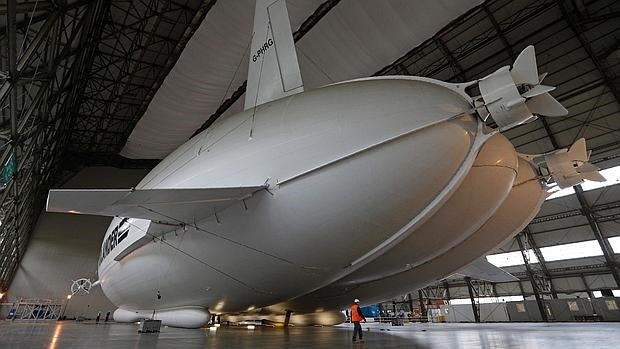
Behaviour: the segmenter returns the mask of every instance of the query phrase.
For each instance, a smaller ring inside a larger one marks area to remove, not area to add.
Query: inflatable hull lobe
[[[277,306],[282,309],[311,309],[316,306],[335,307],[341,307],[349,302],[351,297],[360,297],[370,304],[396,297],[416,288],[420,288],[449,276],[455,273],[464,266],[470,263],[502,246],[524,229],[527,224],[535,217],[548,194],[544,185],[537,179],[538,174],[533,166],[527,160],[518,156],[518,172],[511,190],[508,195],[490,217],[474,232],[470,236],[447,251],[422,264],[410,269],[378,279],[371,281],[352,282],[347,278],[295,300],[282,303]]]
[[[136,322],[142,319],[153,319],[162,321],[162,325],[183,328],[198,328],[202,327],[208,323],[211,316],[209,311],[200,307],[185,307],[181,308],[160,310],[127,310],[122,308],[118,308],[113,315],[115,321],[120,322]]]

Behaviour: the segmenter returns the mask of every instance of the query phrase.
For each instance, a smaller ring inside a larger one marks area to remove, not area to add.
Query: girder
[[[2,83],[0,100],[9,102],[9,108],[2,110],[2,134],[9,136],[3,138],[0,161],[4,168],[10,158],[15,164],[14,170],[4,184],[0,200],[0,280],[0,289],[6,289],[26,248],[29,235],[43,204],[46,192],[49,187],[61,153],[59,145],[60,134],[66,127],[66,115],[62,113],[63,108],[71,99],[73,84],[81,67],[80,58],[87,53],[86,37],[93,37],[99,20],[98,13],[104,1],[72,2],[66,6],[39,6],[29,19],[23,12],[21,22],[17,19],[19,10],[17,1],[8,1],[3,37],[8,43],[8,52],[2,52],[1,68],[6,77]],[[41,70],[48,74],[48,79],[24,79],[20,73],[30,69]]]
[[[71,113],[73,127],[67,153],[68,159],[88,159],[85,164],[109,164],[113,162],[140,116],[144,113],[150,101],[179,56],[183,48],[215,2],[214,0],[176,2],[172,1],[152,0],[140,2],[114,2],[105,16],[102,34],[84,90]]]

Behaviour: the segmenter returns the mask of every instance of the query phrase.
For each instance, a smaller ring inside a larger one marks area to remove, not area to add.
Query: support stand
[[[288,327],[290,322],[290,319],[292,312],[293,311],[287,310],[286,311],[284,325],[284,327]]]

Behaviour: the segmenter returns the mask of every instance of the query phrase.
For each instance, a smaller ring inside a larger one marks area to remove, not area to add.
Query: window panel
[[[546,261],[555,261],[579,258],[599,256],[604,255],[596,239],[587,241],[539,248]],[[525,265],[520,251],[513,251],[513,252],[494,254],[486,257],[490,263],[498,267],[503,267],[521,265]],[[615,251],[620,251],[620,236],[608,239]],[[531,263],[539,263],[533,250],[527,250],[528,255]]]
[[[554,261],[587,257],[598,256],[602,256],[603,253],[597,241],[594,240],[565,244],[540,248],[541,253],[546,261]]]
[[[609,238],[608,240],[615,254],[620,254],[620,236],[616,236],[616,237]]]
[[[522,255],[520,251],[513,251],[515,252],[502,253],[498,254],[490,255],[486,257],[489,262],[494,265],[498,267],[503,267],[521,265],[525,265]],[[527,250],[528,258],[529,256],[530,263],[538,263],[538,260],[532,250]]]
[[[587,191],[595,189],[614,185],[620,183],[620,166],[616,166],[599,172],[607,179],[605,182],[595,182],[586,180],[585,182],[581,184],[584,191]],[[563,189],[560,189],[556,186],[551,188],[553,190],[555,187],[555,192],[547,198],[547,200],[570,195],[576,193],[572,187]]]

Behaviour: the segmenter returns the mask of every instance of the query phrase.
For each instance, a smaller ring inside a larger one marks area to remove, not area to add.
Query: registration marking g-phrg
[[[269,38],[256,52],[252,57],[252,61],[255,62],[263,55],[267,52],[267,50],[273,46],[274,44],[274,42],[272,38]]]

